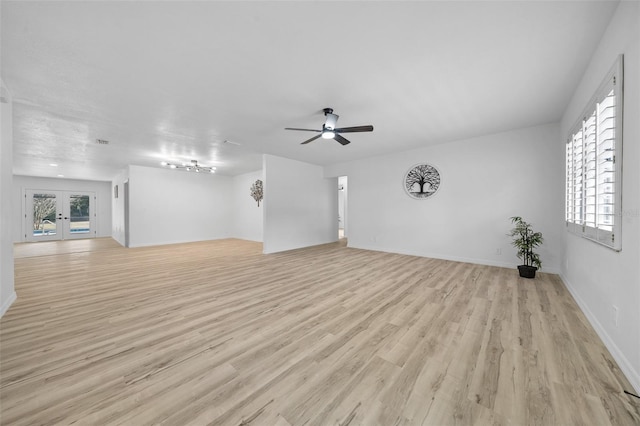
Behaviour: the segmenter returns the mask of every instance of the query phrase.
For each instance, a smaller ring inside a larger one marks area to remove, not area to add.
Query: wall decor
[[[260,206],[260,202],[263,198],[263,184],[262,180],[256,180],[252,185],[250,188],[250,194],[252,198],[256,201],[257,201],[258,207]]]
[[[434,195],[439,189],[441,182],[441,177],[439,171],[433,166],[429,164],[417,164],[410,168],[405,175],[403,183],[405,190],[410,197],[417,199],[427,199]]]

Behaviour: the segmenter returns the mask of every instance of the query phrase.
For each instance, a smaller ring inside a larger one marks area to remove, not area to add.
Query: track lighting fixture
[[[174,169],[184,169],[188,171],[202,172],[215,173],[216,167],[210,166],[205,166],[199,165],[197,160],[191,160],[191,163],[185,163],[179,164],[171,163],[164,161],[160,165]]]

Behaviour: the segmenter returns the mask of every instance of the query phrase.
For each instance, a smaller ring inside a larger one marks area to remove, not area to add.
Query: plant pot
[[[536,271],[538,268],[533,266],[523,265],[519,265],[518,268],[520,277],[527,278],[535,278]]]

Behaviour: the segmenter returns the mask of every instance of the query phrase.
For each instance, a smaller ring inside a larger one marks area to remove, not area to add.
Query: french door
[[[95,206],[96,198],[94,192],[35,190],[25,190],[25,222],[26,228],[25,237],[27,241],[44,241],[89,238],[95,237],[96,210]]]

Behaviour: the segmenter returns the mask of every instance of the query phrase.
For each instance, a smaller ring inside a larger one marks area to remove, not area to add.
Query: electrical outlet
[[[618,326],[619,310],[617,306],[613,305],[612,306],[612,317],[613,323],[616,327]]]

